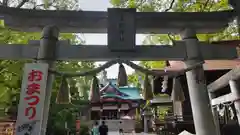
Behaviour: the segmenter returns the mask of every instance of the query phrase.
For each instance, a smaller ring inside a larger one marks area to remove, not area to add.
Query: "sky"
[[[109,0],[79,0],[79,4],[81,9],[87,11],[107,11],[107,8],[113,7],[112,6],[109,2]],[[92,44],[107,45],[107,34],[84,34],[84,39],[86,40],[86,44]],[[116,78],[118,74],[118,66],[117,64],[107,69],[107,72],[108,78]],[[136,36],[136,44],[139,45],[141,44],[144,38],[144,36],[139,34],[139,35]],[[125,66],[125,68],[127,72],[127,74],[130,74],[135,71],[129,67]],[[95,62],[98,64],[102,64],[105,62]]]

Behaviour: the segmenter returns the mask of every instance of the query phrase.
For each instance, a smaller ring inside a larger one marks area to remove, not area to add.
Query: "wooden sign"
[[[27,63],[29,64],[25,64],[23,75],[21,90],[20,101],[18,109],[18,115],[16,125],[16,135],[31,135],[29,134],[36,135],[40,135],[41,131],[41,127],[42,121],[45,96],[46,83],[48,74],[48,64],[42,63]]]

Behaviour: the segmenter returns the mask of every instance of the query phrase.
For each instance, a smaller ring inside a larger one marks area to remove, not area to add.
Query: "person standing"
[[[99,130],[98,123],[97,120],[93,126],[92,130],[91,131],[92,134],[90,135],[99,135]]]
[[[99,126],[99,131],[100,135],[108,135],[108,127],[105,123],[105,121],[102,121],[102,123],[100,127]]]

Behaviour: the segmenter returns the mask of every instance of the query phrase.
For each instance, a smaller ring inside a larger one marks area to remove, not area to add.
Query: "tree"
[[[176,1],[178,0],[110,0],[111,4],[115,7],[121,7],[119,8],[128,7],[133,7],[137,8],[138,11],[149,12],[155,11],[158,12],[174,12],[172,11],[179,12],[207,12],[225,10],[232,8],[228,5],[228,0],[213,1],[213,0],[200,1],[186,0]],[[219,32],[211,34],[197,34],[197,38],[198,37],[200,41],[206,41],[210,42],[214,41],[227,40],[239,39],[238,30],[236,23],[236,19],[234,22],[230,24],[227,28]],[[146,36],[143,42],[143,44],[148,45],[156,44],[154,45],[172,44],[175,40],[179,40],[181,39],[179,35],[173,35],[171,33],[167,34],[150,34]],[[147,62],[143,61],[145,62],[140,62],[140,66],[141,65],[148,68],[152,68],[163,69],[165,65],[160,62],[152,62],[154,61]]]
[[[22,76],[22,68],[25,63],[30,61],[23,60],[25,61],[16,60],[18,61],[10,60],[0,60],[0,98],[0,108],[7,108],[10,115],[16,115],[16,107],[18,104],[21,85]],[[56,10],[68,9],[75,10],[79,10],[77,4],[78,2],[75,0],[53,0],[52,2],[45,0],[39,3],[39,0],[1,0],[0,5],[5,6],[20,8],[27,8],[35,10],[39,9],[43,10],[47,9]],[[72,105],[59,105],[55,104],[56,97],[56,93],[59,88],[60,80],[61,80],[59,76],[57,76],[54,82],[53,87],[53,93],[51,107],[50,109],[49,122],[52,123],[49,127],[49,132],[52,126],[56,127],[63,128],[64,124],[61,124],[66,120],[76,123],[73,120],[74,116],[72,112],[80,108]],[[15,31],[11,29],[4,25],[4,21],[0,21],[0,44],[27,44],[29,40],[39,40],[41,36],[40,32],[25,32]],[[74,72],[83,71],[89,70],[95,68],[94,62],[87,62],[89,61],[82,62],[62,61],[57,63],[56,69],[62,71]],[[75,100],[80,100],[78,93],[76,83],[83,84],[87,83],[90,79],[89,77],[81,78],[74,78],[74,81],[71,81],[72,97]],[[82,39],[76,34],[68,33],[62,34],[61,32],[60,36],[60,40],[70,40],[71,43],[74,44],[84,43]],[[90,89],[85,89],[82,91],[87,91]],[[66,117],[63,119],[62,117]]]
[[[160,12],[173,12],[171,11],[178,12],[206,12],[217,11],[226,10],[231,8],[228,4],[228,0],[213,1],[213,0],[200,1],[186,0],[176,1],[178,0],[110,0],[111,4],[116,7],[136,7],[138,11],[149,12],[153,11]],[[216,41],[229,39],[238,39],[238,30],[236,25],[236,21],[227,28],[217,33],[211,34],[198,34],[198,36],[199,40],[204,41]],[[163,34],[150,34],[145,38],[144,43],[147,44],[168,44],[171,42],[171,38],[169,38],[169,35]],[[172,39],[176,40],[180,40],[180,39],[179,35],[173,35]]]

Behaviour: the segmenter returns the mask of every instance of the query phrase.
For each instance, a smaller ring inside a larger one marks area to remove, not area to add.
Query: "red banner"
[[[80,129],[80,120],[76,120],[76,130],[79,131]]]

